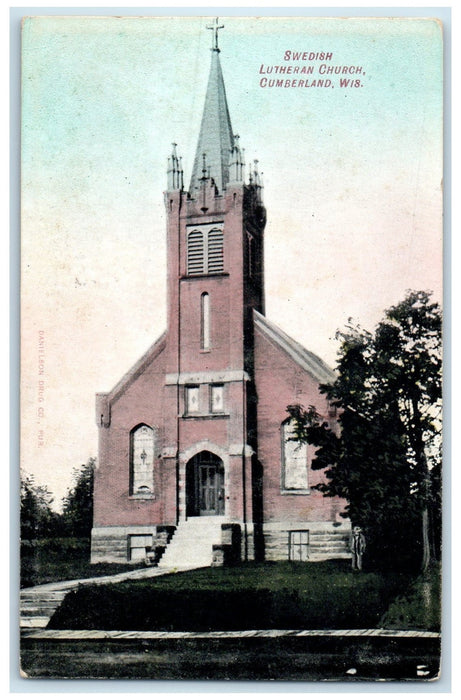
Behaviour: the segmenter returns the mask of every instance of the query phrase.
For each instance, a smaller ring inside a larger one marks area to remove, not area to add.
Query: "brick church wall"
[[[268,528],[270,523],[298,523],[293,529],[299,528],[301,523],[319,523],[326,522],[343,524],[348,522],[339,516],[346,504],[341,498],[325,498],[320,492],[312,490],[312,486],[325,478],[322,472],[310,470],[308,475],[309,493],[290,494],[283,491],[282,478],[282,448],[281,425],[288,418],[287,405],[298,403],[306,407],[314,404],[319,414],[328,419],[328,404],[325,397],[319,393],[318,386],[319,382],[315,379],[282,349],[257,328],[255,334],[255,377],[258,399],[258,457],[262,466],[263,478],[263,519]],[[316,450],[308,445],[308,456],[311,460]]]
[[[109,526],[127,526],[175,522],[176,514],[176,493],[175,472],[171,473],[163,466],[161,455],[166,438],[163,433],[164,391],[165,380],[163,356],[163,352],[159,352],[138,376],[128,377],[124,387],[113,398],[109,394],[110,408],[110,424],[106,427],[100,426],[99,465],[95,474],[94,507],[94,527]],[[142,422],[153,428],[156,434],[156,449],[154,465],[154,494],[144,496],[130,495],[130,431]],[[176,406],[169,406],[169,411],[174,413]]]

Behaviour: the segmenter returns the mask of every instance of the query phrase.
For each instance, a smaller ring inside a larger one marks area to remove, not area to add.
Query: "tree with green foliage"
[[[91,457],[87,463],[78,468],[74,468],[73,473],[74,486],[69,489],[67,494],[63,501],[63,515],[64,525],[68,535],[75,537],[90,537],[93,519],[93,494],[94,474],[96,459]]]
[[[340,342],[336,382],[320,387],[330,402],[339,409],[338,430],[332,430],[321,421],[314,407],[289,406],[288,411],[294,420],[297,438],[318,447],[312,469],[326,469],[327,482],[316,487],[327,496],[341,496],[349,502],[344,513],[354,525],[360,525],[366,534],[369,561],[390,565],[403,564],[419,554],[424,571],[428,566],[429,561],[440,553],[439,543],[441,502],[440,497],[441,332],[441,312],[439,306],[431,301],[429,292],[409,292],[401,303],[389,309],[373,334],[352,324],[336,335]]]
[[[59,515],[52,508],[53,498],[51,493],[46,486],[36,484],[33,476],[24,474],[21,474],[20,495],[20,531],[21,541],[30,541],[53,536],[59,529]]]

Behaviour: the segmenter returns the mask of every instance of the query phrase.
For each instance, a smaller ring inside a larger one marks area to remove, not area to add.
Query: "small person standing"
[[[351,550],[352,552],[352,570],[362,570],[362,558],[365,551],[366,545],[365,537],[360,526],[354,526],[352,534]]]

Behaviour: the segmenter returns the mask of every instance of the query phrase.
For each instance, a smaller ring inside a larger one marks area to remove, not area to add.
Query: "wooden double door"
[[[212,453],[204,451],[194,456],[188,463],[186,469],[186,516],[201,516],[224,515],[225,500],[224,479],[224,468],[222,460]]]

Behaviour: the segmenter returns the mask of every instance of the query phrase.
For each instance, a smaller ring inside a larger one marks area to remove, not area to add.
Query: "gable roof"
[[[292,358],[296,363],[306,371],[321,384],[327,384],[335,381],[336,376],[332,369],[318,356],[304,348],[301,344],[294,340],[264,316],[255,310],[253,311],[255,327],[262,332],[273,342]]]
[[[111,402],[116,401],[124,392],[132,382],[144,372],[147,367],[161,352],[165,348],[166,342],[167,332],[165,331],[149,348],[117,383],[107,395]]]

